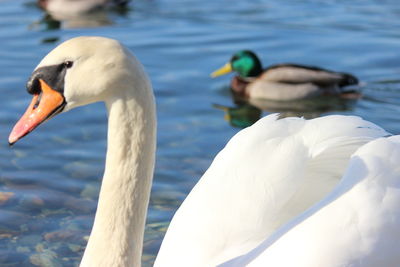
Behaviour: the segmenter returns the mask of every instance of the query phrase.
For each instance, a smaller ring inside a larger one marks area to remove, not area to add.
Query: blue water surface
[[[289,115],[313,117],[336,113],[361,116],[380,125],[393,133],[400,133],[400,6],[397,0],[378,1],[374,0],[337,1],[315,0],[256,0],[252,1],[204,0],[132,0],[127,11],[107,11],[104,25],[96,27],[75,24],[67,21],[49,22],[44,13],[29,1],[1,0],[0,5],[0,90],[1,94],[0,129],[0,266],[77,266],[82,255],[93,221],[101,178],[103,173],[106,142],[106,115],[103,104],[95,104],[60,115],[40,127],[12,148],[7,147],[8,133],[31,100],[25,89],[27,78],[43,56],[60,42],[79,35],[99,35],[118,39],[132,50],[143,63],[151,78],[156,96],[158,112],[158,144],[156,169],[147,222],[143,260],[144,266],[151,266],[171,217],[187,194],[207,168],[216,154],[239,129],[231,124],[244,126],[243,120],[253,120],[275,111]],[[258,53],[265,65],[283,62],[308,64],[353,73],[362,80],[364,97],[357,101],[336,101],[313,108],[313,103],[303,102],[289,104],[264,102],[259,105],[264,111],[251,107],[244,116],[234,117],[240,111],[227,116],[223,110],[215,108],[215,104],[232,108],[236,107],[228,90],[229,76],[211,80],[209,74],[229,60],[231,54],[242,49],[251,49]]]

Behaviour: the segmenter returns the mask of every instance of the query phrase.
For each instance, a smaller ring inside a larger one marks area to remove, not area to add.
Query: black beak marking
[[[38,94],[41,92],[41,88],[40,84],[39,79],[41,79],[47,83],[52,89],[59,92],[63,95],[64,89],[64,81],[66,73],[68,67],[63,63],[62,64],[46,66],[38,68],[33,72],[26,85],[28,93],[33,94]]]

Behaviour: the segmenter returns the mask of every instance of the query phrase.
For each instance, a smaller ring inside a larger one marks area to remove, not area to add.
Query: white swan
[[[278,231],[274,235],[248,254],[231,261],[221,266],[268,266],[285,267],[289,266],[306,267],[343,267],[347,266],[358,267],[375,267],[379,266],[392,267],[398,266],[400,261],[400,248],[398,244],[400,237],[400,135],[387,138],[380,138],[361,147],[351,158],[348,169],[339,185],[323,200]]]
[[[373,124],[357,117],[345,116],[331,116],[308,121],[298,118],[277,119],[277,115],[271,115],[237,134],[219,154],[177,212],[169,228],[155,264],[159,266],[213,266],[244,254],[260,244],[276,229],[325,196],[338,182],[352,153],[360,146],[378,137],[388,135],[385,131]],[[140,266],[144,227],[154,164],[155,140],[155,109],[151,86],[139,62],[124,47],[114,40],[98,37],[78,37],[65,42],[48,54],[35,69],[27,85],[28,91],[34,95],[31,105],[10,134],[9,143],[14,143],[40,124],[58,113],[97,101],[104,101],[108,110],[108,143],[106,165],[94,226],[81,265],[85,267]]]
[[[45,57],[36,68],[27,84],[28,91],[34,95],[31,105],[10,134],[9,140],[10,145],[31,131],[42,122],[60,112],[69,110],[75,107],[99,101],[104,101],[108,111],[108,135],[106,165],[93,228],[81,264],[84,267],[140,266],[145,222],[153,174],[155,152],[156,128],[155,107],[151,85],[141,65],[130,52],[115,40],[98,37],[79,37],[62,43]]]

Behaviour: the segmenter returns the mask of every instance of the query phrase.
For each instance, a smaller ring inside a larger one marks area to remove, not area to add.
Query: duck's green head
[[[254,52],[247,50],[243,50],[234,54],[231,59],[229,63],[226,64],[221,68],[217,70],[211,74],[212,77],[216,77],[234,71],[238,73],[242,77],[256,77],[262,73],[262,66],[260,61]]]

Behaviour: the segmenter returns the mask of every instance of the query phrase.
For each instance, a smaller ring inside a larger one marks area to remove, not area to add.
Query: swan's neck
[[[106,102],[109,116],[108,129],[108,138],[106,164],[94,225],[81,264],[85,267],[140,266],[145,222],[151,187],[154,166],[156,130],[155,110],[152,92],[140,91],[141,96],[130,96],[128,91],[124,96]]]

